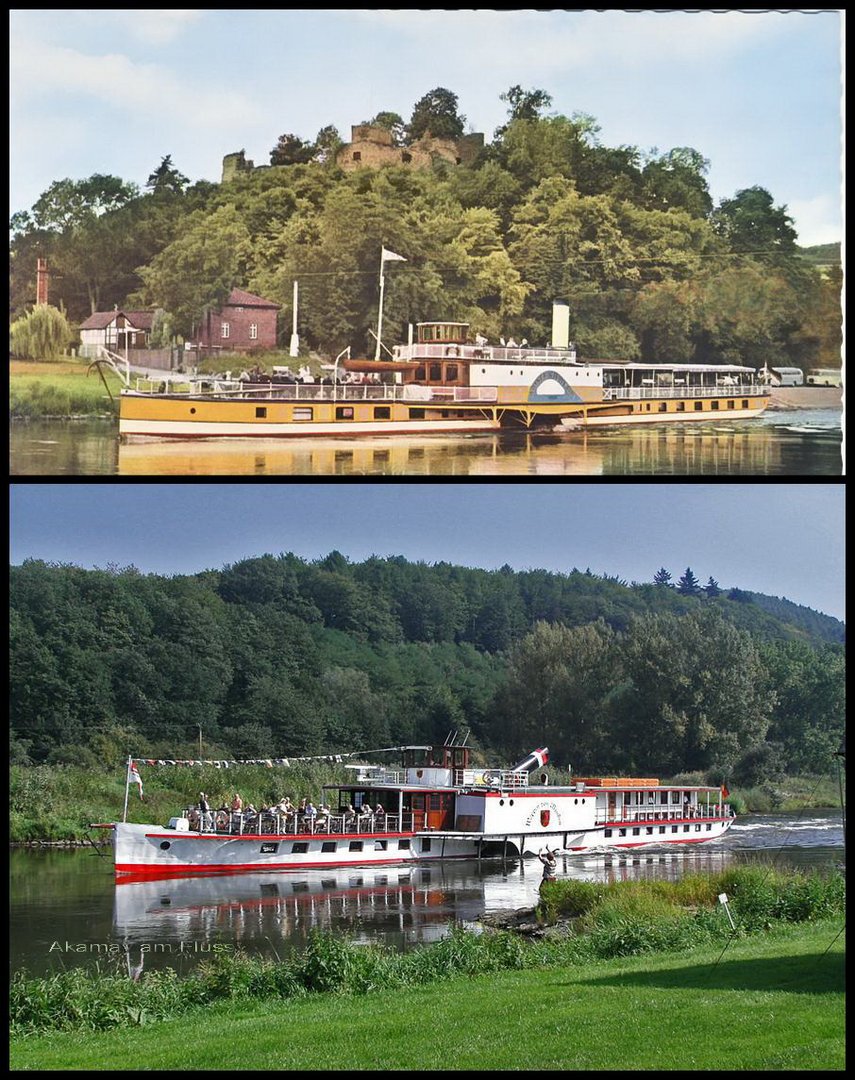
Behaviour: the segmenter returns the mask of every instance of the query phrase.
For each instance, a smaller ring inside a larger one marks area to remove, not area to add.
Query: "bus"
[[[842,387],[841,371],[837,369],[815,369],[808,372],[807,377],[807,384],[813,386]]]

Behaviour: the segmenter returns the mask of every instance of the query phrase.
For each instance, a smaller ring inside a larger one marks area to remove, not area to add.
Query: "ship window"
[[[660,826],[659,828],[659,832],[660,834],[664,834],[666,831],[665,827],[664,826]]]
[[[425,372],[426,370],[424,366],[419,366],[416,371],[416,380],[421,381],[425,379]]]
[[[685,832],[689,832],[690,830],[690,826],[688,825],[684,825],[683,827],[683,831]]]
[[[431,840],[428,838],[423,838],[421,845],[421,849],[422,853],[431,851]]]
[[[429,364],[429,379],[432,381],[441,381],[441,365],[437,363]]]
[[[313,408],[294,407],[292,414],[292,419],[295,421],[311,421],[313,418]]]
[[[695,831],[700,832],[701,830],[701,825],[699,824],[698,823],[695,827]]]
[[[620,828],[619,831],[619,836],[622,837],[626,836],[626,828]]]
[[[673,833],[677,833],[678,831],[678,826],[672,826],[671,828],[671,832]]]
[[[267,408],[265,407],[257,406],[255,412],[256,418],[267,418]]]
[[[303,854],[308,852],[308,842],[293,842],[291,853],[294,854]]]
[[[398,842],[398,846],[399,850],[408,850],[410,847],[410,838],[401,838]]]
[[[191,407],[190,410],[190,414],[192,415],[196,413],[196,409],[195,407]]]
[[[712,401],[711,404],[711,409],[714,410],[718,410],[719,408],[719,404],[721,404],[717,401]]]
[[[440,810],[440,798],[439,794],[430,794],[429,810]]]
[[[685,402],[679,401],[681,402],[677,402],[676,407],[676,411],[685,411]]]
[[[646,834],[648,835],[652,835],[653,833],[653,827],[649,826],[647,827],[646,828]]]
[[[456,381],[458,377],[458,365],[454,364],[450,364],[446,366],[446,381],[451,382]]]
[[[349,850],[352,852],[361,852],[363,849],[363,841],[350,841],[349,846]]]
[[[666,412],[668,407],[666,402],[664,401],[659,404],[659,411],[662,412]]]
[[[409,418],[412,420],[423,420],[425,417],[425,410],[422,408],[409,408]]]
[[[328,841],[322,843],[321,852],[326,853],[335,852],[337,847],[336,841]]]
[[[353,419],[354,413],[353,407],[340,406],[336,408],[336,420],[347,419]]]
[[[727,407],[731,410],[735,408],[735,402],[731,399],[729,399],[727,403]]]
[[[637,826],[632,829],[632,835],[638,835],[640,834],[640,830]]]
[[[171,845],[172,844],[168,841],[163,841],[160,845],[160,849],[165,851],[169,849]]]
[[[675,790],[671,792],[671,802],[676,804],[680,802],[680,792]]]
[[[386,851],[389,843],[385,840],[377,840],[374,844],[374,851]]]
[[[703,407],[703,402],[699,401],[694,402],[694,407],[695,411],[702,411]]]
[[[749,403],[747,400],[743,400],[742,403],[742,408],[744,408],[744,409],[749,407]]]
[[[613,830],[611,829],[605,829],[604,832],[604,837],[609,838],[613,835]]]
[[[389,406],[379,406],[374,408],[374,419],[390,419],[391,412]]]
[[[263,843],[260,847],[260,853],[265,854],[276,854],[278,851],[278,843]]]

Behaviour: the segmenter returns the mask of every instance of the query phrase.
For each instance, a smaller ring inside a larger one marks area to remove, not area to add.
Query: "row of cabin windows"
[[[378,839],[373,841],[351,840],[348,844],[348,852],[364,852],[368,843],[368,850],[381,851],[389,851],[390,840]],[[309,841],[297,841],[290,844],[290,854],[305,854],[309,852]],[[268,842],[261,845],[261,854],[278,854],[281,842]],[[336,853],[339,849],[337,841],[323,841],[321,847],[321,853]],[[402,838],[397,841],[399,851],[409,850],[411,846],[410,838]],[[431,840],[423,837],[420,841],[420,849],[422,853],[431,851]],[[166,841],[161,847],[167,850],[170,844]]]
[[[310,407],[295,407],[292,412],[292,422],[311,422],[314,418],[314,410]],[[338,406],[335,415],[335,420],[354,420],[354,408],[350,406]],[[391,408],[387,406],[375,406],[373,412],[373,420],[391,420]],[[465,418],[468,414],[463,410],[453,410],[445,409],[439,411],[439,416],[444,419],[458,419]],[[425,419],[425,408],[411,408],[409,412],[409,419]],[[254,416],[258,419],[266,419],[268,415],[267,406],[256,406]],[[189,412],[195,415],[196,409],[192,407]]]
[[[686,403],[681,401],[677,401],[674,411],[681,412],[686,411]],[[658,404],[658,412],[668,412],[668,402],[663,401]],[[704,401],[694,401],[694,411],[704,411]],[[717,399],[710,402],[710,409],[717,412],[720,408],[720,403]],[[732,399],[728,399],[727,404],[727,410],[733,410],[736,408],[736,402]],[[649,402],[644,405],[639,407],[639,411],[645,411],[649,412],[653,409]],[[741,407],[745,409],[749,408],[749,401],[743,398],[741,402]]]
[[[645,835],[666,834],[669,828],[665,826],[647,826],[645,829]],[[637,836],[641,835],[641,827],[634,827],[630,830],[624,828],[620,828],[616,831],[619,837],[624,837],[628,835]],[[609,828],[604,830],[604,838],[612,838],[614,834],[614,829]],[[674,825],[670,827],[671,834],[676,834],[681,830],[681,826]],[[687,833],[693,830],[691,825],[682,825],[682,832]],[[694,832],[701,832],[703,827],[700,823],[694,826]],[[711,831],[712,825],[708,822],[705,827],[705,831]]]
[[[230,337],[230,323],[225,321],[221,322],[221,339],[227,339]],[[252,340],[256,340],[258,336],[258,325],[254,323],[249,325],[249,338]]]

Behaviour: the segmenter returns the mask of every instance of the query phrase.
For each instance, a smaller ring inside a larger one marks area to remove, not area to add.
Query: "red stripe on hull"
[[[166,868],[157,864],[116,864],[115,869],[116,875],[133,875],[133,878],[124,877],[116,883],[128,883],[135,879],[139,880],[157,878],[186,877],[192,875],[217,875],[243,873],[251,870],[260,872],[335,868],[342,869],[365,869],[381,865],[404,864],[428,861],[446,861],[452,858],[471,858],[471,855],[462,854],[458,856],[422,856],[405,859],[397,858],[343,863],[341,860],[279,863],[269,863],[185,865]]]

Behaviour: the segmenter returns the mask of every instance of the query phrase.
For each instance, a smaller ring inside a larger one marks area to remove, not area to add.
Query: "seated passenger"
[[[344,812],[343,817],[344,826],[345,830],[353,828],[357,817],[356,812],[352,804],[350,803]]]

